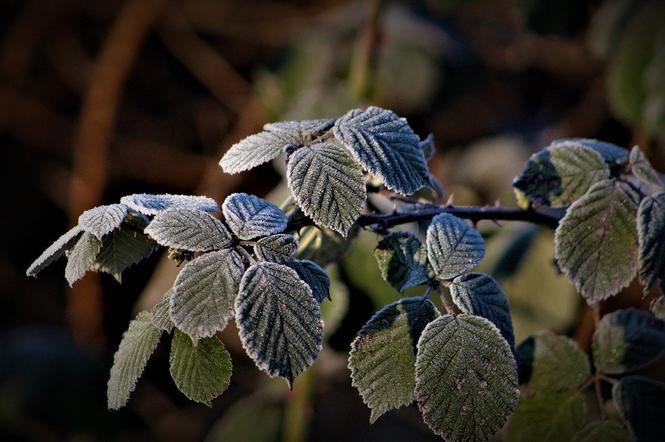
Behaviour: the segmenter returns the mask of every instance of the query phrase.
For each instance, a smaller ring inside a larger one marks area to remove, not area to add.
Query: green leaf
[[[173,330],[174,325],[170,315],[170,302],[173,295],[173,290],[172,288],[167,291],[159,302],[153,307],[151,320],[153,325],[157,328],[166,332],[169,333]]]
[[[485,253],[484,241],[478,232],[462,220],[449,214],[443,213],[433,218],[427,230],[427,237],[426,241],[428,260],[436,277],[446,280],[454,278],[471,270],[478,265],[483,258]]]
[[[616,419],[605,419],[591,422],[573,435],[572,442],[630,442],[632,439],[631,435],[622,423]]]
[[[409,288],[426,283],[429,279],[427,265],[427,250],[416,236],[408,232],[393,232],[383,237],[374,250],[374,254],[383,278],[400,293]]]
[[[118,282],[121,282],[122,272],[128,268],[149,256],[155,251],[157,244],[147,236],[124,227],[122,227],[105,236],[101,245],[101,249],[96,257],[94,264],[93,269],[113,275]]]
[[[162,212],[175,209],[194,210],[209,212],[219,212],[219,208],[215,200],[208,197],[202,196],[162,194],[132,194],[121,198],[121,203],[140,213],[147,215],[156,215]]]
[[[267,162],[279,156],[287,146],[301,146],[312,141],[332,126],[335,120],[329,119],[292,121],[265,124],[264,131],[247,137],[230,147],[219,163],[225,173],[234,174],[251,169]]]
[[[517,405],[519,394],[517,386],[517,367],[510,348],[496,327],[486,319],[466,314],[456,316],[444,315],[429,323],[423,332],[417,344],[415,396],[425,422],[435,433],[448,440],[486,440],[502,428]]]
[[[131,321],[127,330],[123,335],[119,347],[114,356],[114,361],[111,369],[107,392],[108,402],[108,408],[116,410],[127,404],[130,394],[134,391],[136,384],[144,369],[148,360],[157,346],[162,332],[152,324],[152,315],[148,310],[139,313],[135,319]]]
[[[567,391],[558,393],[552,393],[523,398],[520,401],[508,427],[507,434],[507,439],[511,441],[537,441],[548,442],[569,441],[585,421],[586,407],[584,396],[575,391]]]
[[[620,374],[643,368],[656,361],[665,351],[665,322],[658,319],[648,312],[631,308],[624,310],[619,310],[606,315],[601,320],[594,334],[592,344],[594,363],[601,372],[609,374]]]
[[[321,304],[326,297],[330,299],[330,278],[324,269],[314,262],[309,260],[290,260],[287,264],[296,271],[301,280],[305,282],[310,288],[315,299]]]
[[[287,168],[287,175],[288,185],[302,211],[318,224],[332,229],[345,236],[364,208],[366,201],[366,192],[362,169],[344,149],[333,143],[327,142],[304,147],[295,151],[289,158]]]
[[[111,205],[99,206],[84,212],[79,216],[78,222],[82,229],[93,234],[101,241],[106,235],[120,226],[128,212],[128,207],[123,204],[113,204]]]
[[[432,302],[420,297],[402,299],[386,306],[377,312],[361,329],[352,344],[349,360],[353,385],[357,388],[364,401],[371,410],[370,423],[388,411],[409,404],[414,400],[416,347],[419,338],[426,325],[436,318],[439,314]]]
[[[310,287],[298,277],[296,271],[284,265],[268,262],[258,262],[250,267],[243,275],[235,305],[237,322],[240,338],[244,348],[257,365],[271,376],[280,376],[286,379],[290,386],[297,375],[311,365],[321,351],[323,330],[319,305],[313,296]]]
[[[216,332],[222,330],[233,316],[235,299],[244,270],[244,266],[240,255],[233,250],[227,249],[208,253],[194,259],[182,268],[175,281],[170,304],[170,315],[176,327],[188,335],[195,343],[201,338],[213,336]]]
[[[95,263],[95,259],[101,248],[101,243],[92,233],[84,232],[69,253],[67,264],[65,270],[65,277],[71,286],[93,268]]]
[[[221,207],[226,221],[230,228],[240,239],[247,240],[251,240],[260,237],[272,235],[283,232],[287,226],[287,219],[283,211],[273,204],[256,196],[243,193],[235,193],[228,196]]]
[[[170,358],[170,373],[178,389],[191,400],[207,405],[212,407],[212,400],[220,395],[228,388],[232,371],[232,363],[230,355],[220,340],[216,337],[205,338],[200,340],[196,346],[186,334],[176,329],[172,339]]]
[[[555,232],[555,256],[562,271],[575,285],[578,290],[590,305],[613,296],[632,281],[637,269],[637,236],[636,215],[640,197],[625,183],[613,180],[606,180],[596,183],[585,195],[570,206]]]
[[[651,303],[649,308],[653,315],[659,319],[665,321],[665,295],[655,297]]]
[[[539,204],[556,207],[567,206],[587,192],[592,185],[599,181],[609,178],[610,170],[600,154],[590,148],[573,142],[568,143],[560,143],[532,155],[521,174],[514,180],[513,186],[521,191],[531,200]]]
[[[178,209],[168,211],[158,214],[146,228],[145,232],[162,246],[191,251],[206,251],[217,250],[229,247],[233,240],[229,231],[223,223],[205,212],[196,210],[182,210]]]
[[[298,246],[298,241],[293,235],[287,234],[278,234],[262,238],[257,241],[254,247],[254,251],[258,259],[266,261],[278,262],[284,264],[296,253]]]
[[[300,245],[297,255],[299,258],[311,260],[322,266],[326,266],[339,260],[349,251],[360,229],[356,226],[349,231],[346,237],[330,229],[312,226],[304,229],[300,236]]]
[[[35,276],[45,268],[60,258],[69,250],[70,250],[79,239],[83,231],[81,227],[77,225],[68,231],[60,237],[39,256],[30,266],[26,271],[26,276]]]
[[[644,154],[638,146],[634,146],[630,153],[629,159],[632,172],[635,176],[644,182],[651,185],[661,187],[662,189],[662,184],[658,172],[653,167]]]
[[[648,293],[655,284],[658,279],[665,280],[665,192],[659,192],[658,194],[645,197],[640,204],[637,217],[637,223],[639,247],[639,276],[644,288],[645,293]]]
[[[665,384],[650,379],[642,376],[628,376],[621,379],[619,383],[613,385],[612,396],[616,406],[631,432],[638,442],[646,442],[662,440],[663,432],[663,422],[665,422]]]
[[[451,297],[454,303],[465,313],[483,317],[493,323],[513,350],[515,341],[508,299],[499,285],[491,276],[480,273],[471,273],[455,278],[450,288]]]
[[[388,189],[407,195],[411,194],[423,187],[429,185],[429,175],[424,155],[419,145],[419,138],[409,126],[405,119],[401,118],[391,111],[377,107],[371,106],[366,109],[355,109],[348,112],[338,120],[333,128],[333,135],[350,150],[356,160],[370,173],[379,177]]]
[[[591,367],[586,353],[580,349],[576,342],[565,336],[549,331],[542,331],[528,338],[519,345],[516,350],[520,381],[522,383],[528,383],[529,391],[539,395],[546,395],[550,393],[573,390],[582,385],[591,375]]]

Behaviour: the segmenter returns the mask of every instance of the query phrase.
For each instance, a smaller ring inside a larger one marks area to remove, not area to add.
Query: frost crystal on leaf
[[[109,409],[117,410],[126,404],[131,393],[135,388],[138,379],[141,375],[148,361],[158,344],[161,333],[151,322],[151,313],[143,310],[135,319],[131,321],[127,330],[123,335],[119,347],[114,356],[114,360],[109,379],[107,393]]]
[[[286,264],[296,252],[298,247],[298,241],[293,235],[287,234],[278,234],[262,238],[257,241],[254,247],[254,251],[258,259]]]
[[[113,204],[109,205],[99,206],[84,212],[79,216],[78,222],[82,229],[93,234],[100,240],[106,235],[120,226],[128,212],[128,207],[123,204]]]
[[[69,252],[67,264],[65,270],[65,277],[71,287],[77,281],[84,276],[86,272],[92,269],[95,263],[95,259],[101,248],[101,243],[92,233],[84,232],[70,252]]]
[[[170,301],[170,315],[176,327],[189,335],[194,342],[201,338],[213,336],[216,332],[224,328],[234,312],[234,303],[244,269],[241,257],[238,253],[229,249],[205,254],[193,260],[183,267],[176,279]]]
[[[350,150],[355,158],[368,172],[381,178],[388,189],[407,195],[411,194],[423,187],[429,185],[429,175],[424,155],[419,145],[420,139],[409,126],[405,119],[401,118],[391,111],[377,107],[372,106],[366,109],[355,109],[350,111],[338,120],[333,128],[334,136]]]
[[[273,204],[256,196],[243,193],[235,193],[227,197],[222,206],[223,213],[226,221],[230,228],[240,239],[251,240],[259,237],[272,235],[283,232],[287,226],[287,219],[283,211]]]
[[[433,218],[431,223],[427,230],[427,238],[426,242],[428,259],[435,276],[441,279],[452,279],[471,270],[478,265],[483,258],[485,253],[484,241],[478,232],[460,219],[449,214],[443,213]]]
[[[228,247],[232,244],[233,240],[229,231],[223,223],[205,212],[197,210],[187,210],[177,209],[158,214],[146,228],[145,232],[161,245],[189,251],[205,251],[216,250]]]
[[[313,296],[310,287],[300,279],[294,270],[284,265],[268,262],[260,262],[250,267],[243,276],[235,306],[240,338],[244,348],[257,365],[271,376],[280,376],[286,379],[291,387],[296,376],[310,366],[321,351],[322,343],[323,327],[319,305]]]
[[[166,292],[162,298],[153,308],[151,321],[155,327],[168,333],[172,332],[174,325],[170,315],[170,300],[173,294],[173,289],[171,288]]]
[[[414,399],[416,348],[417,341],[426,325],[440,314],[430,300],[419,297],[402,299],[386,306],[377,312],[362,328],[353,342],[349,358],[349,368],[351,369],[352,383],[358,390],[364,401],[371,410],[370,422],[374,422],[379,417],[386,412],[411,403]]]
[[[328,227],[345,235],[358,217],[365,206],[366,198],[365,182],[361,168],[344,149],[333,143],[323,143],[301,148],[291,155],[287,168],[287,175],[288,185],[302,210],[318,224]]]
[[[126,205],[136,211],[146,215],[154,215],[169,210],[177,209],[198,210],[208,212],[219,212],[219,208],[217,204],[213,199],[203,196],[180,195],[164,194],[132,194],[121,198],[121,203]]]
[[[226,173],[233,174],[248,170],[267,162],[279,156],[287,145],[301,146],[309,142],[330,128],[334,122],[331,118],[320,120],[290,121],[266,124],[263,132],[252,135],[231,146],[220,161],[220,165]]]
[[[83,232],[80,226],[75,226],[60,237],[39,256],[30,266],[26,271],[26,276],[35,276],[42,270],[57,260],[65,254],[65,252],[72,248]]]

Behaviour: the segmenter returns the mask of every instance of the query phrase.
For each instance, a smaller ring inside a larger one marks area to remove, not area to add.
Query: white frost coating
[[[132,194],[121,198],[121,203],[137,211],[146,215],[154,215],[168,210],[179,209],[198,210],[208,212],[219,212],[219,208],[216,202],[211,198],[203,196],[180,195],[166,194]]]
[[[240,239],[251,240],[260,237],[272,235],[283,232],[287,226],[287,218],[283,211],[273,204],[256,196],[243,193],[235,193],[228,196],[222,205],[222,209],[226,222],[231,229]]]
[[[79,216],[78,222],[82,229],[93,234],[100,240],[106,235],[120,226],[128,212],[128,207],[123,204],[113,204],[95,207],[84,212]]]

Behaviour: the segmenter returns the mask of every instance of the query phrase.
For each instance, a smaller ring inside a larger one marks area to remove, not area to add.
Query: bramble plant
[[[665,402],[665,385],[637,372],[655,362],[665,350],[665,193],[661,179],[637,146],[629,152],[611,144],[588,139],[560,139],[532,156],[513,183],[521,206],[513,208],[441,205],[443,189],[428,172],[427,159],[435,152],[432,137],[421,140],[403,119],[387,109],[371,107],[352,110],[337,119],[272,123],[231,147],[219,163],[226,173],[240,173],[286,154],[286,180],[293,197],[281,208],[254,195],[232,193],[221,205],[222,218],[211,215],[221,211],[214,200],[200,196],[134,194],[122,198],[119,203],[93,208],[80,215],[79,224],[56,241],[26,271],[31,277],[62,256],[67,255],[65,277],[72,285],[88,271],[107,272],[120,281],[122,272],[163,246],[182,267],[173,286],[153,309],[139,313],[123,336],[108,381],[108,407],[115,410],[125,405],[162,333],[171,334],[170,372],[176,385],[190,399],[208,405],[229,386],[232,366],[229,354],[216,334],[235,318],[243,348],[260,369],[289,383],[312,364],[321,351],[324,330],[320,306],[330,295],[330,279],[323,267],[339,258],[362,227],[382,237],[374,253],[383,278],[399,292],[422,286],[421,296],[403,298],[382,308],[364,325],[353,342],[349,362],[353,383],[371,411],[371,422],[388,411],[416,401],[426,424],[445,440],[487,440],[506,425],[509,440],[649,440],[656,436],[650,418]],[[508,299],[491,275],[473,272],[485,255],[484,239],[474,226],[479,220],[524,221],[555,228],[555,263],[592,307],[615,295],[638,275],[646,293],[661,285],[650,312],[634,309],[620,310],[598,318],[590,357],[572,340],[549,331],[532,336],[516,347]],[[316,228],[315,239],[298,244],[301,230]],[[588,410],[587,391],[595,389],[598,410]],[[601,384],[611,383],[612,413]],[[438,306],[429,297],[438,293]]]

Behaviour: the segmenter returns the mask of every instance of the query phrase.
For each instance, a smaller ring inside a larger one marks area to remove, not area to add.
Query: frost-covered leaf
[[[69,253],[67,264],[65,270],[65,277],[71,287],[77,281],[84,276],[86,272],[92,269],[95,263],[95,259],[101,248],[101,243],[92,233],[84,232]]]
[[[572,442],[629,442],[633,440],[630,434],[624,425],[617,419],[605,419],[591,422],[578,431],[573,435]]]
[[[441,279],[452,279],[471,270],[478,265],[483,258],[485,253],[484,241],[478,232],[462,220],[449,214],[443,213],[433,218],[431,223],[427,230],[427,238],[426,243],[428,260],[433,270],[435,276]]]
[[[157,244],[147,236],[141,233],[137,232],[125,227],[122,227],[105,236],[101,245],[101,249],[96,257],[93,268],[97,271],[108,273],[112,275],[120,282],[123,271],[147,257],[155,251]]]
[[[213,336],[216,332],[223,329],[233,315],[235,299],[244,270],[242,259],[238,253],[233,250],[227,249],[208,253],[194,259],[182,268],[175,281],[170,302],[170,315],[176,327],[191,337],[194,342],[201,338]]]
[[[279,156],[287,146],[301,146],[312,141],[335,124],[333,119],[322,119],[320,120],[288,121],[268,124],[264,125],[264,131],[245,138],[229,148],[219,163],[225,173],[234,174],[248,170],[265,163]]]
[[[145,232],[161,245],[189,251],[205,251],[216,250],[228,247],[232,244],[233,240],[229,231],[223,223],[205,212],[197,210],[190,210],[176,209],[158,214],[146,228]]]
[[[665,353],[665,321],[659,320],[648,312],[631,308],[624,310],[619,310],[605,315],[600,322],[594,334],[592,347],[594,363],[603,373],[614,374],[621,374],[642,368],[654,362]]]
[[[394,232],[385,236],[378,244],[374,251],[374,255],[376,259],[383,278],[393,287],[400,292],[412,287],[426,283],[429,279],[427,265],[427,250],[416,236],[408,232]]]
[[[357,388],[364,401],[371,410],[370,422],[374,422],[379,417],[386,412],[411,403],[414,399],[416,350],[418,339],[426,325],[438,316],[438,312],[430,300],[419,297],[402,299],[386,306],[380,310],[364,325],[351,345],[349,360],[353,385]]]
[[[513,350],[515,341],[508,299],[499,285],[491,276],[481,273],[471,273],[454,278],[450,291],[453,302],[465,313],[483,317],[493,323]]]
[[[60,237],[39,256],[30,266],[26,271],[26,276],[35,276],[45,268],[57,260],[64,255],[66,251],[70,250],[79,239],[83,231],[80,226],[77,225],[68,231]]]
[[[662,187],[662,184],[658,173],[654,168],[638,146],[634,146],[630,152],[629,160],[632,172],[639,179],[648,184],[655,186]]]
[[[285,264],[296,253],[298,246],[298,241],[293,235],[287,234],[278,234],[265,237],[258,240],[254,247],[254,251],[258,259],[266,261],[270,261]]]
[[[565,275],[574,283],[578,290],[590,305],[611,297],[632,281],[637,269],[637,236],[636,215],[639,202],[639,197],[627,184],[613,180],[605,180],[595,184],[584,196],[576,201],[568,208],[555,233],[555,255],[559,266]]]
[[[232,363],[230,355],[220,340],[215,336],[202,339],[195,345],[187,335],[176,329],[172,338],[170,357],[170,373],[178,389],[189,399],[212,407],[212,400],[220,395],[228,388],[232,371]]]
[[[486,319],[466,314],[456,316],[444,315],[429,323],[421,335],[417,346],[415,395],[425,423],[437,434],[448,440],[486,440],[502,428],[515,408],[519,398],[516,364],[511,349],[496,327]]]
[[[117,410],[126,404],[130,395],[134,390],[138,379],[143,372],[148,360],[157,346],[162,332],[152,324],[150,311],[144,311],[139,313],[135,319],[130,322],[128,329],[124,333],[118,349],[115,354],[107,389],[108,408]]]
[[[549,331],[542,331],[528,338],[519,345],[516,350],[520,382],[528,383],[529,391],[541,395],[576,389],[586,381],[591,375],[591,369],[588,357],[573,340],[565,336]]]
[[[287,264],[296,271],[301,280],[305,282],[310,288],[315,299],[321,304],[325,298],[330,298],[330,279],[327,273],[324,269],[314,262],[309,260],[290,260]]]
[[[526,197],[539,204],[556,207],[560,207],[568,205],[586,193],[592,185],[599,181],[609,178],[611,171],[601,155],[591,148],[573,142],[571,143],[558,143],[532,155],[521,174],[514,180],[513,186],[523,192]]]
[[[654,286],[658,279],[665,280],[665,192],[659,192],[658,194],[645,197],[640,204],[637,217],[637,223],[639,247],[639,277],[644,287],[644,291],[647,292]]]
[[[665,295],[660,296],[656,296],[651,303],[649,308],[653,315],[657,318],[661,320],[665,321]]]
[[[325,142],[301,148],[292,154],[287,165],[287,175],[288,185],[302,211],[318,224],[332,229],[346,235],[349,229],[362,212],[366,202],[366,189],[362,170],[359,166],[344,149],[333,143]]]
[[[424,139],[419,141],[419,146],[426,160],[431,159],[435,155],[436,151],[436,147],[433,134],[431,133]]]
[[[172,288],[167,291],[159,302],[153,307],[151,320],[153,325],[157,328],[166,332],[169,333],[173,330],[174,325],[170,315],[170,301],[173,294],[173,290]]]
[[[132,194],[121,198],[121,203],[140,213],[147,215],[155,215],[162,212],[175,209],[196,210],[208,212],[219,212],[219,208],[216,202],[211,198],[203,196],[163,194]]]
[[[594,139],[584,138],[564,138],[555,140],[551,144],[551,146],[566,145],[575,144],[593,149],[600,154],[607,163],[611,166],[628,161],[628,151],[625,149],[614,144]]]
[[[287,219],[283,211],[273,204],[256,196],[243,193],[235,193],[228,196],[224,202],[222,208],[225,219],[230,228],[240,239],[247,240],[251,240],[259,237],[272,235],[283,232],[286,228],[287,224]]]
[[[333,130],[334,136],[350,150],[355,158],[368,172],[381,178],[388,189],[404,194],[411,194],[424,186],[429,185],[429,175],[424,155],[419,145],[419,138],[409,126],[405,119],[401,118],[391,111],[377,107],[371,106],[366,109],[355,109],[348,112],[335,123]]]
[[[663,422],[665,422],[665,384],[642,376],[626,376],[613,386],[612,393],[613,400],[617,408],[637,442],[647,442],[663,440]]]
[[[321,351],[323,330],[319,305],[308,285],[301,280],[293,269],[280,264],[268,262],[258,262],[249,268],[243,276],[236,302],[236,320],[239,330],[239,335],[244,348],[257,365],[271,376],[282,376],[291,386],[296,376],[311,365]]]
[[[113,204],[95,207],[84,212],[79,216],[78,222],[82,229],[93,234],[101,241],[105,235],[120,227],[128,212],[128,207],[123,204]]]
[[[574,390],[563,392],[538,395],[521,399],[514,414],[511,419],[507,432],[507,440],[530,442],[536,441],[543,442],[550,442],[569,441],[585,421],[586,409],[585,397],[581,394]]]

